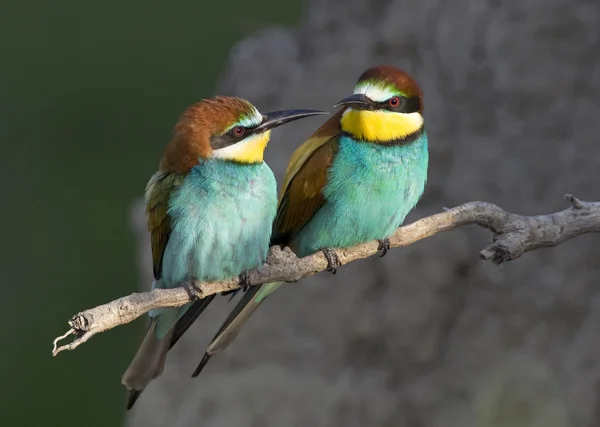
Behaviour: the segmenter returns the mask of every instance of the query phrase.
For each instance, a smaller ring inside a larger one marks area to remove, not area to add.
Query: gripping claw
[[[337,267],[341,266],[341,263],[338,256],[334,250],[330,248],[322,248],[321,250],[327,260],[328,264],[328,266],[326,270],[330,272],[335,275],[337,271]]]
[[[390,243],[389,238],[385,238],[385,239],[378,240],[379,242],[378,251],[381,251],[381,254],[378,256],[381,257],[385,256],[390,248]]]
[[[186,291],[191,301],[198,299],[202,298],[201,297],[193,281],[187,281],[183,287]]]
[[[242,291],[245,292],[252,286],[250,282],[250,278],[248,273],[249,272],[245,271],[239,275],[239,279]]]

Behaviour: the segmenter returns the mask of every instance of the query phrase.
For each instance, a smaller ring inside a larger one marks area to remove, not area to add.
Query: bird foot
[[[222,292],[221,293],[222,296],[230,295],[228,302],[230,302],[240,291],[245,292],[248,290],[251,285],[248,272],[246,271],[239,274],[240,288]]]
[[[246,292],[252,285],[250,281],[250,277],[248,271],[243,271],[239,276],[240,285],[243,292]]]
[[[382,257],[385,256],[390,248],[390,243],[389,238],[385,237],[387,238],[382,239],[378,239],[379,244],[377,250],[382,252],[381,253],[378,257]]]
[[[201,295],[196,286],[194,281],[187,281],[183,286],[183,287],[186,291],[190,300],[192,301],[201,298]]]
[[[328,271],[332,273],[332,274],[336,274],[337,270],[337,267],[341,266],[341,263],[338,256],[334,250],[330,248],[321,248],[321,250],[327,260],[328,265],[326,269],[326,271]]]

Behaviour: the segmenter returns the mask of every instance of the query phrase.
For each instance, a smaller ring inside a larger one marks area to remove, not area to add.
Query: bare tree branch
[[[480,252],[480,258],[498,264],[518,258],[526,252],[539,248],[555,246],[571,238],[585,233],[600,232],[600,202],[583,202],[571,195],[565,195],[572,207],[558,213],[536,216],[523,216],[507,212],[495,205],[483,202],[471,202],[422,219],[398,229],[390,239],[390,247],[405,246],[438,233],[466,225],[478,225],[494,232],[493,243]],[[166,290],[158,289],[142,293],[136,293],[79,313],[69,321],[70,329],[66,334],[54,339],[53,356],[64,350],[73,350],[96,334],[130,322],[152,309],[164,307],[177,307],[189,302],[191,298],[189,291],[182,287]],[[321,251],[303,258],[298,258],[287,248],[272,247],[266,262],[262,267],[248,272],[249,283],[253,285],[281,281],[292,282],[325,270],[328,263]],[[346,248],[335,250],[342,265],[358,259],[370,257],[377,253],[378,242],[375,241]],[[239,278],[235,277],[225,281],[209,283],[201,282],[194,283],[196,297],[202,298],[212,294],[240,288]],[[73,333],[76,337],[72,343],[57,347],[57,342]]]

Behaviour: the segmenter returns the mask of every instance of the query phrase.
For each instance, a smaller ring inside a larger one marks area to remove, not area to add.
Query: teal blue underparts
[[[424,131],[418,138],[409,143],[394,145],[377,144],[357,141],[346,135],[340,136],[338,152],[329,171],[328,182],[324,190],[325,204],[291,242],[298,256],[307,256],[324,247],[341,248],[376,239],[383,239],[391,235],[402,223],[407,215],[414,207],[423,193],[427,178],[428,162],[428,141]]]
[[[270,232],[276,212],[277,199],[275,178],[270,168],[264,163],[248,165],[213,159],[204,161],[191,170],[181,186],[171,194],[168,212],[171,220],[172,230],[164,253],[161,278],[155,284],[155,288],[169,288],[181,285],[182,281],[195,280],[214,281],[223,280],[260,265],[266,258],[269,248]],[[152,317],[157,317],[157,335],[161,339],[191,305],[190,303],[181,307],[153,310],[148,314]]]

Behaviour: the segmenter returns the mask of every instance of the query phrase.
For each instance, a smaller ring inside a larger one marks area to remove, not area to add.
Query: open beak
[[[253,132],[264,132],[289,122],[300,119],[312,116],[329,114],[328,112],[317,110],[285,110],[281,111],[270,112],[262,115],[264,118],[262,122]]]
[[[334,108],[341,106],[348,106],[353,107],[359,109],[365,109],[369,108],[372,104],[372,102],[366,95],[362,94],[354,94],[340,100],[336,105],[335,103]]]

